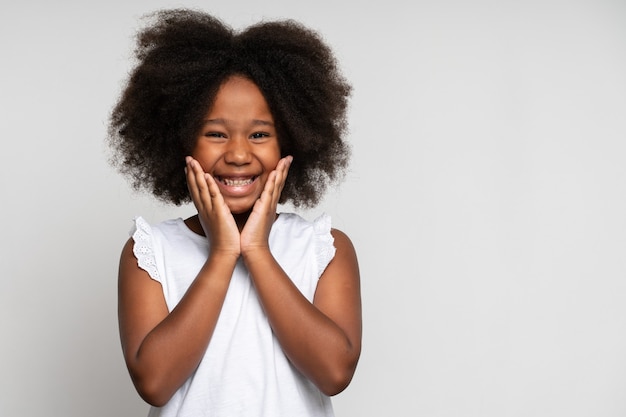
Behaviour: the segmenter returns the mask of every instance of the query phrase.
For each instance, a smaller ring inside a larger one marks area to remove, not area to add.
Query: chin
[[[246,205],[247,206],[237,205],[229,205],[230,212],[234,215],[243,215],[248,214],[252,211],[252,206]]]

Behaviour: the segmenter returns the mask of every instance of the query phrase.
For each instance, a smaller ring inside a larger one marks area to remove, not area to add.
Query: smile
[[[218,177],[219,182],[220,182],[227,186],[235,187],[239,187],[249,185],[253,183],[256,180],[257,176],[252,176],[254,177],[242,178],[230,178]]]

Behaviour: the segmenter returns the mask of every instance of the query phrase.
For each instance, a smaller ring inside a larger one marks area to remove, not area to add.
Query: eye
[[[270,134],[266,132],[255,132],[249,137],[252,139],[256,140],[266,138],[270,136]]]
[[[220,132],[214,131],[207,131],[209,132],[205,132],[204,135],[205,137],[218,138],[225,138],[226,136],[225,134]]]

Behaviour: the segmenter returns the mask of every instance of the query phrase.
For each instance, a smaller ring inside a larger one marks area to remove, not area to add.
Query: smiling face
[[[271,171],[275,169],[280,158],[280,150],[274,120],[266,101],[258,87],[250,80],[241,76],[231,76],[222,84],[217,93],[213,104],[206,115],[191,156],[199,162],[203,170],[214,177],[227,204],[233,214],[240,214],[248,212],[260,196]]]

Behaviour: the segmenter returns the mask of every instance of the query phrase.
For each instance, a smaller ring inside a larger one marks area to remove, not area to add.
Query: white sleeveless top
[[[164,407],[151,407],[149,417],[235,417],[239,416],[252,417],[328,417],[333,415],[330,398],[322,393],[289,362],[273,333],[262,309],[253,284],[241,259],[237,262],[215,330],[204,356],[197,369],[179,389]],[[209,243],[207,239],[191,231],[180,218],[150,226],[142,217],[137,217],[131,234],[134,240],[134,252],[140,267],[161,284],[169,312],[176,306],[202,267],[208,255]],[[335,254],[329,216],[325,214],[310,223],[294,213],[281,213],[275,221],[269,237],[270,250],[283,269],[306,298],[312,302],[319,277]]]

